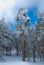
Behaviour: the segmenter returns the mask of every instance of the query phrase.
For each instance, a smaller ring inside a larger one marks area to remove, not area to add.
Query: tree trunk
[[[19,51],[18,44],[16,44],[16,51],[17,51],[16,55],[18,56],[19,55]]]
[[[25,49],[24,38],[24,29],[22,32],[22,60],[25,61]]]
[[[35,43],[33,46],[33,62],[35,62]]]

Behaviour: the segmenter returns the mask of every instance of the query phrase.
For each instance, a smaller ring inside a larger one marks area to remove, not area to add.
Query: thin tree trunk
[[[17,51],[16,55],[18,56],[19,55],[19,51],[18,44],[16,44],[16,51]]]
[[[33,62],[35,62],[35,45],[34,43],[33,50]]]

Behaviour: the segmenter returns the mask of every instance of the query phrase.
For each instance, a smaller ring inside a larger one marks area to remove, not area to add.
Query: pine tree
[[[26,53],[24,41],[25,37],[24,39],[24,34],[25,30],[29,27],[30,21],[29,23],[30,19],[27,14],[27,10],[24,8],[20,8],[20,10],[18,12],[16,19],[16,21],[21,21],[21,25],[18,25],[17,28],[17,30],[18,28],[22,35],[22,60],[25,61],[25,57]]]

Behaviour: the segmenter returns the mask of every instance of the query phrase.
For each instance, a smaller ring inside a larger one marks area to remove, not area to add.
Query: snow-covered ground
[[[23,61],[22,62],[22,57],[20,56],[12,55],[10,56],[6,56],[2,57],[6,60],[4,61],[5,60],[1,61],[0,60],[0,65],[44,65],[44,62],[42,62],[38,61],[34,63],[33,61],[27,61],[29,60]]]

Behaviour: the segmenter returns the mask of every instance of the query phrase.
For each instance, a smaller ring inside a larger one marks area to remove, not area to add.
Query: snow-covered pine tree
[[[29,28],[30,22],[30,17],[28,17],[27,12],[28,11],[24,8],[20,8],[17,15],[16,20],[17,21],[21,21],[21,25],[18,25],[17,28],[17,30],[18,28],[22,35],[22,60],[25,61],[25,57],[26,53],[24,39],[25,41],[24,34],[24,33],[28,34],[26,33],[27,31],[28,26]]]

